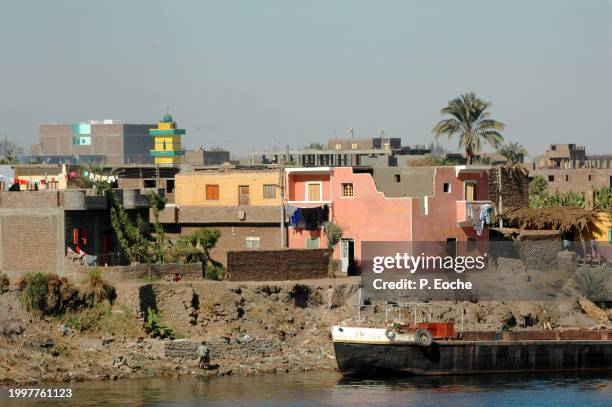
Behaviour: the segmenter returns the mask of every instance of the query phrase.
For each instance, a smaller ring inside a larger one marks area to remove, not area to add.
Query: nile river
[[[233,376],[204,379],[189,377],[177,379],[158,379],[111,382],[79,383],[55,387],[72,387],[74,394],[73,400],[57,400],[61,406],[221,406],[321,406],[442,406],[446,407],[475,406],[612,406],[612,373],[593,375],[564,374],[560,375],[505,375],[438,377],[415,377],[378,380],[346,379],[335,373],[309,373],[298,375],[268,375],[244,377]],[[26,403],[32,405],[51,406],[53,402],[42,401]],[[22,402],[11,401],[7,405],[27,405]]]

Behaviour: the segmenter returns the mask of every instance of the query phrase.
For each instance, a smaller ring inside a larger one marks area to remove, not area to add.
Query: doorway
[[[447,238],[446,241],[446,255],[449,256],[456,257],[457,253],[457,239],[455,238]]]
[[[354,266],[354,238],[342,238],[340,242],[340,250],[341,268],[341,272],[349,274],[353,272]]]
[[[239,186],[239,205],[243,205],[244,206],[249,205],[249,187],[247,184],[246,186],[242,185],[244,186]]]
[[[475,201],[476,197],[476,183],[474,182],[465,182],[465,201]]]

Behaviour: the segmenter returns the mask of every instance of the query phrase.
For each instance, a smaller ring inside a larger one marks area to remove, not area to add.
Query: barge
[[[339,369],[343,375],[399,374],[422,375],[450,375],[529,372],[612,371],[612,331],[606,330],[530,331],[508,332],[486,332],[468,331],[455,334],[451,323],[422,323],[405,327],[397,324],[384,328],[336,326],[332,327],[332,338]]]

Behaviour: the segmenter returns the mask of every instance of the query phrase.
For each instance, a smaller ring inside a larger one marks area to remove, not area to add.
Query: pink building
[[[353,267],[359,267],[361,256],[361,241],[410,241],[463,242],[478,244],[478,240],[488,240],[488,228],[484,227],[479,236],[475,230],[481,206],[488,203],[488,167],[457,166],[453,167],[428,167],[388,168],[363,170],[350,167],[326,167],[286,168],[286,205],[302,208],[329,207],[329,219],[342,226],[344,232],[341,242],[335,250],[334,257],[340,261],[343,273]],[[300,224],[292,224],[288,229],[288,245],[292,248],[312,248],[327,247],[322,225],[307,228]]]

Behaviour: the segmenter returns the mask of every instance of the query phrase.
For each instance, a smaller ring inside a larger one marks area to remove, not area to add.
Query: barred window
[[[272,199],[276,198],[276,186],[272,184],[267,184],[263,186],[263,195],[264,199]]]
[[[342,183],[341,186],[341,196],[344,197],[352,197],[354,196],[354,192],[353,183]]]
[[[258,236],[252,237],[254,236],[247,236],[246,239],[246,248],[251,249],[259,249],[260,247],[260,237]]]

